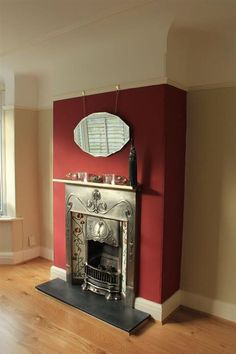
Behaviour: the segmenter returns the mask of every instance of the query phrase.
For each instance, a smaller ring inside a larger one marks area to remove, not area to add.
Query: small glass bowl
[[[77,180],[85,182],[87,182],[88,178],[88,176],[87,172],[77,172]]]
[[[115,174],[104,174],[103,177],[103,182],[106,184],[115,184]]]
[[[69,172],[70,173],[66,174],[66,178],[67,178],[71,180],[77,180],[77,173]]]

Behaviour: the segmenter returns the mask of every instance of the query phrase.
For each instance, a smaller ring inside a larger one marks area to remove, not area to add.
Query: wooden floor
[[[124,332],[79,311],[54,299],[36,291],[34,286],[49,279],[50,262],[39,258],[24,264],[15,266],[0,266],[0,354],[24,354],[28,353],[59,354],[83,353],[88,354],[103,354],[108,353],[117,354],[136,353],[141,354],[155,353],[188,354],[201,353],[205,354],[209,353],[220,354],[227,353],[236,354],[236,325],[185,310],[180,310],[163,326],[152,321],[135,335],[130,336]]]

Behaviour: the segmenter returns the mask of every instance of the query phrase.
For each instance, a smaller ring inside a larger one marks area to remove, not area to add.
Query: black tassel
[[[129,156],[129,175],[130,185],[134,187],[138,186],[137,185],[137,159],[135,147],[133,141],[133,139],[131,139],[131,146]]]

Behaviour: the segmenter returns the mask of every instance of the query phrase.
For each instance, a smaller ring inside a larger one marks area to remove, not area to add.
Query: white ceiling
[[[229,42],[233,47],[236,39],[236,0],[0,0],[0,82],[5,72],[13,72],[18,75],[29,75],[45,82],[42,92],[45,97],[49,96],[46,90],[51,86],[54,95],[75,90],[108,85],[119,82],[143,80],[164,75],[167,37],[170,29],[180,29],[188,32],[195,31],[201,33],[199,39],[204,38],[205,33],[228,35],[232,37]],[[234,59],[236,51],[231,55]]]
[[[102,20],[113,15],[130,10],[135,7],[144,6],[154,2],[160,4],[160,11],[169,11],[173,13],[174,25],[181,27],[196,28],[205,30],[236,31],[236,0],[0,0],[0,56],[4,56],[23,48],[28,47],[46,40]]]
[[[150,2],[150,0],[0,0],[0,56],[6,55],[23,47],[33,45],[51,38],[93,23],[118,13],[129,10],[134,7],[141,6]]]

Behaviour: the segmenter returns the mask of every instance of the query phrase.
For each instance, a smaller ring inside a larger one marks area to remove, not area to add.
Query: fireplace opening
[[[91,217],[87,217],[86,229],[87,231],[86,235],[87,243],[87,257],[84,269],[84,282],[82,285],[82,290],[90,290],[100,295],[104,295],[107,300],[116,300],[121,299],[121,287],[122,273],[121,266],[122,242],[120,242],[120,229],[118,221],[114,220],[99,218],[89,216]]]
[[[91,241],[88,241],[88,264],[101,270],[113,273],[120,271],[120,261],[119,248],[105,244],[106,243],[102,244],[98,242],[89,240]]]

